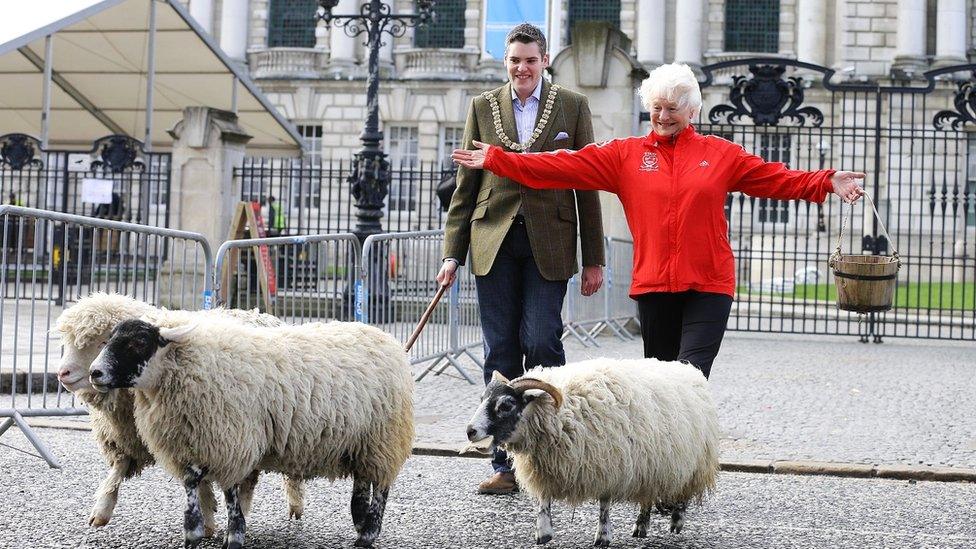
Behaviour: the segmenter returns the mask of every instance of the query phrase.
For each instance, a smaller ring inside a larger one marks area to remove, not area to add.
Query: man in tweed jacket
[[[457,188],[450,203],[445,230],[444,261],[436,280],[447,286],[453,282],[456,268],[465,263],[470,249],[471,268],[476,277],[480,314],[485,343],[485,381],[487,385],[495,370],[510,380],[520,376],[526,369],[539,365],[556,366],[566,363],[560,336],[562,332],[561,311],[569,279],[577,272],[577,230],[580,236],[583,268],[581,294],[590,296],[602,286],[604,258],[602,220],[598,194],[592,191],[534,190],[488,172],[460,168],[457,175]],[[586,97],[546,82],[541,76],[548,63],[545,38],[540,29],[526,23],[513,28],[506,40],[505,64],[511,82],[474,98],[469,110],[462,145],[470,150],[474,140],[530,152],[548,151],[566,148],[578,149],[594,141],[590,115]],[[516,489],[513,472],[505,452],[494,448],[492,464],[495,474],[478,487],[482,493],[508,493]]]

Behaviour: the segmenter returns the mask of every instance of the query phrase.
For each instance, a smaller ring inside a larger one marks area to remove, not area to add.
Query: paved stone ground
[[[716,494],[701,507],[690,511],[682,534],[669,535],[664,518],[652,518],[650,537],[640,541],[629,536],[636,511],[631,505],[617,504],[612,513],[615,548],[822,548],[826,547],[963,549],[976,546],[976,523],[972,522],[976,484],[722,473]],[[124,485],[113,522],[101,530],[88,527],[86,518],[93,492],[107,471],[88,432],[40,429],[56,453],[63,456],[64,468],[58,472],[6,445],[27,448],[27,442],[18,432],[5,434],[0,451],[0,547],[37,549],[58,548],[182,548],[182,488],[156,467]],[[488,497],[475,494],[472,486],[488,469],[482,459],[411,457],[392,492],[378,549],[534,547],[532,534],[534,522],[533,503],[525,494]],[[288,521],[279,476],[267,474],[258,485],[253,512],[248,519],[248,548],[349,548],[355,539],[348,513],[349,481],[310,483],[305,517],[300,521]],[[555,539],[547,548],[590,547],[598,509],[590,504],[575,509],[554,504]],[[219,540],[207,540],[201,547],[219,548]],[[223,532],[223,513],[218,513],[219,532]]]
[[[711,381],[724,434],[721,457],[728,460],[793,459],[880,464],[926,465],[976,468],[976,433],[973,429],[976,406],[976,345],[970,343],[887,338],[884,344],[860,344],[855,337],[837,337],[729,332],[712,371]],[[476,407],[482,388],[467,384],[450,369],[442,376],[424,378],[417,386],[418,443],[465,445],[464,426]],[[582,346],[574,340],[565,342],[569,361],[602,356],[631,358],[642,356],[640,341],[624,342],[602,336],[600,348]],[[472,361],[464,360],[472,377],[481,374]]]

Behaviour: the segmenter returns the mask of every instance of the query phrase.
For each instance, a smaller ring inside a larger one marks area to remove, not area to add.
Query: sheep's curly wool
[[[650,359],[634,360],[596,359],[558,367],[533,369],[525,375],[553,384],[562,394],[565,402],[557,412],[550,398],[537,398],[526,407],[523,418],[507,448],[514,454],[514,466],[519,483],[527,492],[541,499],[551,498],[576,504],[591,500],[629,501],[648,506],[661,502],[669,504],[700,500],[713,489],[719,468],[718,453],[719,429],[716,411],[706,380],[698,370],[687,364]]]
[[[256,469],[277,471],[296,478],[324,477],[335,479],[352,474],[370,481],[382,489],[390,486],[410,453],[413,435],[413,382],[406,352],[392,336],[365,324],[336,322],[267,328],[255,328],[215,319],[201,324],[179,341],[160,348],[145,370],[156,379],[152,389],[136,389],[135,418],[140,435],[162,466],[175,475],[181,474],[187,464],[207,467],[209,477],[227,489]],[[163,328],[185,325],[186,319],[163,312],[153,322]]]
[[[133,476],[156,461],[138,435],[133,415],[134,399],[131,389],[123,389],[100,393],[88,386],[75,393],[88,407],[93,435],[106,461],[113,467],[123,463],[127,464],[126,478]],[[137,318],[162,311],[155,307],[125,295],[94,292],[67,309],[57,318],[55,329],[67,351],[69,347],[86,364],[90,364],[114,327],[124,320]],[[257,326],[278,326],[283,323],[275,317],[255,311],[217,308],[206,311],[168,311],[172,315],[192,319],[221,318],[226,317]]]

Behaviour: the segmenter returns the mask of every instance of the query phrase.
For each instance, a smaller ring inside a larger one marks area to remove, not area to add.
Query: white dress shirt
[[[526,101],[523,106],[516,93],[514,83],[511,89],[515,119],[519,142],[524,143],[529,140],[535,128],[536,120],[538,113],[541,95],[542,79],[541,76],[538,83],[532,94]]]

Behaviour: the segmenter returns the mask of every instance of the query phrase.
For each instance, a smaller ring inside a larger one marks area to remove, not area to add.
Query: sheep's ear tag
[[[509,380],[506,378],[496,370],[492,372],[492,381],[496,381],[504,384],[508,384]]]
[[[189,324],[171,328],[160,328],[160,336],[166,343],[170,342],[174,342],[178,343],[184,340],[186,336],[196,329],[197,325],[195,324]]]

